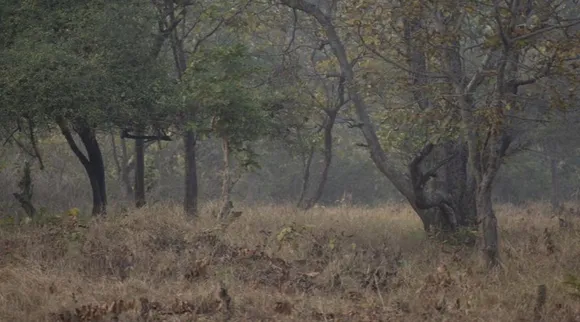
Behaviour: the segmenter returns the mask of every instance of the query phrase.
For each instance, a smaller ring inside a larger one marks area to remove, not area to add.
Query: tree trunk
[[[218,215],[218,219],[226,219],[230,213],[233,208],[230,196],[231,186],[232,188],[231,175],[230,151],[228,139],[224,136],[222,139],[223,163],[222,182],[222,186],[221,197],[222,205],[220,211]]]
[[[472,228],[476,226],[476,191],[475,178],[468,172],[467,161],[467,150],[466,145],[459,142],[450,141],[434,148],[433,157],[443,164],[437,169],[435,178],[426,178],[428,186],[422,187],[415,193],[416,197],[413,206],[421,219],[425,230],[430,233],[441,232],[451,232],[463,228]],[[435,207],[424,207],[420,204],[439,205]],[[410,173],[419,171],[410,167]],[[422,172],[422,176],[427,175]]]
[[[107,202],[106,191],[105,170],[102,153],[95,134],[94,130],[85,125],[80,125],[75,130],[81,139],[86,150],[89,162],[89,167],[85,167],[89,176],[93,193],[93,206],[92,215],[105,215]]]
[[[106,215],[106,208],[107,204],[105,178],[105,169],[102,154],[94,130],[87,125],[82,120],[76,123],[74,129],[80,138],[87,152],[86,157],[82,152],[77,145],[74,139],[67,122],[64,118],[60,117],[56,120],[67,142],[71,149],[75,154],[85,169],[90,181],[93,199],[93,204],[92,213],[94,216],[99,215]]]
[[[197,179],[196,156],[196,136],[194,132],[189,129],[186,133],[184,145],[185,153],[185,192],[184,209],[186,214],[190,216],[197,216],[197,206],[198,190]]]
[[[129,159],[127,148],[126,139],[123,137],[121,137],[121,153],[122,151],[121,160],[121,173],[122,181],[124,185],[127,198],[134,196],[133,187],[130,178],[130,173],[133,166]]]
[[[111,131],[110,135],[111,143],[113,158],[116,168],[118,182],[122,183],[122,170],[121,161],[118,154],[117,146],[114,131]]]
[[[135,189],[135,193],[134,198],[136,207],[139,208],[143,207],[146,203],[145,188],[145,140],[141,137],[145,134],[143,132],[140,128],[136,131],[135,148],[135,178],[134,176],[135,183],[134,185]]]
[[[30,163],[27,161],[25,161],[24,166],[22,177],[18,185],[21,191],[13,194],[13,195],[17,200],[20,204],[29,218],[33,218],[36,216],[37,212],[32,202],[33,192],[33,185],[32,180]]]
[[[477,193],[477,212],[481,218],[482,224],[483,239],[484,243],[483,247],[484,253],[484,258],[488,267],[492,268],[497,266],[499,262],[499,253],[497,221],[493,208],[492,199],[492,186],[491,184],[492,180],[489,175],[485,175],[482,182],[478,188]]]
[[[185,185],[184,210],[187,215],[193,216],[197,216],[198,188],[196,162],[196,133],[191,129],[186,129],[184,144],[185,156]],[[170,42],[178,79],[181,80],[187,69],[187,60],[184,48],[183,39],[179,38],[176,27],[170,33]],[[174,2],[170,0],[164,0],[165,8],[169,15],[169,26],[177,25],[179,22],[175,14]],[[188,122],[193,122],[195,118],[195,107],[192,105],[185,107],[189,109],[184,114],[184,124],[186,127]],[[199,41],[195,46],[199,45]]]
[[[332,162],[332,132],[338,110],[328,111],[327,119],[324,126],[324,162],[323,167],[318,184],[313,196],[304,204],[304,209],[306,210],[311,208],[319,201],[322,196],[328,177],[329,170]]]
[[[312,162],[314,155],[314,145],[309,148],[308,154],[304,156],[303,165],[302,185],[301,188],[299,198],[297,203],[298,207],[303,207],[304,199],[308,190],[309,185],[310,181],[310,170]]]

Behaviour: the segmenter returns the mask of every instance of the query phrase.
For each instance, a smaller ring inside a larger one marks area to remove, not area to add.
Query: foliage
[[[579,299],[580,299],[580,279],[577,277],[573,275],[567,275],[563,283],[571,288],[571,295]]]
[[[41,125],[46,125],[59,115],[71,120],[82,119],[93,126],[114,125],[123,125],[139,116],[149,119],[153,116],[142,107],[156,100],[162,87],[163,73],[150,56],[153,39],[151,35],[152,11],[135,1],[125,2],[94,1],[89,4],[83,2],[63,0],[49,3],[25,1],[12,7],[12,38],[0,56],[0,81],[2,114],[16,120],[22,116],[34,118]]]
[[[263,87],[257,83],[261,72],[256,57],[252,56],[246,47],[240,44],[233,44],[202,49],[190,58],[189,66],[185,75],[182,90],[185,109],[190,109],[194,106],[196,118],[193,126],[201,137],[215,136],[223,139],[227,139],[229,146],[246,165],[255,165],[255,156],[248,144],[264,135],[268,129],[269,121],[266,111],[262,102],[266,93]]]

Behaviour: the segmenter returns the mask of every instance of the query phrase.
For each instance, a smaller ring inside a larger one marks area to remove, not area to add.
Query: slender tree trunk
[[[486,178],[490,175],[485,175],[482,184],[478,187],[477,196],[477,212],[481,218],[484,246],[484,258],[489,268],[496,267],[499,262],[499,253],[497,221],[493,208],[492,197],[492,189],[491,180]]]
[[[196,159],[196,133],[191,129],[186,129],[184,144],[185,160],[185,189],[184,210],[186,214],[193,216],[197,216],[198,190]],[[183,44],[183,39],[179,38],[176,28],[170,32],[170,41],[176,70],[178,79],[181,80],[187,68],[187,59]],[[165,0],[165,10],[167,10],[169,15],[169,25],[172,26],[178,23],[174,10],[174,2],[170,0]],[[184,113],[184,125],[195,120],[195,108],[193,104],[187,108],[191,109]]]
[[[116,141],[114,131],[111,131],[110,135],[111,143],[113,158],[116,168],[118,181],[122,183],[122,172],[121,161],[118,154]]]
[[[33,194],[33,187],[30,162],[25,161],[24,166],[23,173],[20,181],[18,185],[21,191],[13,194],[24,210],[28,217],[32,218],[36,216],[37,212],[32,202]]]
[[[316,189],[313,196],[304,204],[304,209],[310,209],[319,201],[322,196],[328,177],[329,170],[332,162],[332,139],[333,141],[332,132],[333,128],[337,114],[338,110],[334,110],[329,112],[324,128],[324,162],[323,167],[319,181]]]
[[[121,160],[122,165],[121,170],[122,181],[125,187],[126,198],[131,198],[131,196],[134,196],[133,187],[130,178],[130,173],[133,166],[129,159],[127,148],[126,139],[121,136],[121,153],[122,151]]]
[[[231,189],[232,185],[231,178],[230,150],[229,146],[229,142],[227,138],[223,136],[222,140],[223,162],[222,182],[222,186],[221,197],[222,205],[217,219],[223,219],[227,218],[233,207],[230,196]]]
[[[309,185],[310,181],[310,170],[312,162],[314,155],[314,146],[311,146],[308,152],[304,157],[303,163],[303,167],[302,184],[298,201],[297,203],[298,207],[303,207],[304,199],[308,190]]]
[[[144,134],[141,128],[136,131],[135,148],[135,178],[134,176],[135,184],[135,193],[134,198],[136,207],[139,208],[143,207],[146,203],[145,188],[145,142],[142,137]]]
[[[198,187],[197,182],[196,153],[196,136],[194,132],[189,129],[186,133],[184,145],[185,147],[185,192],[184,209],[186,214],[192,216],[197,216],[197,211]]]

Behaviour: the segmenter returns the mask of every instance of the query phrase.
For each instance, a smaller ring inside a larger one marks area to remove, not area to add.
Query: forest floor
[[[580,275],[580,218],[571,219],[575,227],[562,228],[544,204],[523,207],[497,206],[500,227],[502,269],[492,272],[485,271],[477,248],[466,246],[454,239],[443,242],[426,237],[416,216],[404,204],[372,208],[350,207],[321,207],[305,212],[282,206],[259,206],[243,210],[243,214],[226,228],[219,226],[206,210],[197,221],[187,220],[177,206],[156,206],[79,225],[74,216],[63,216],[45,223],[13,227],[6,225],[0,228],[0,321],[189,321],[580,321],[580,290],[565,283],[568,274]],[[538,296],[539,285],[545,285],[547,297]]]

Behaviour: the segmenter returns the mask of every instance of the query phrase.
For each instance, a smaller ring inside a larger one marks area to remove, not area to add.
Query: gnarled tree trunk
[[[446,209],[445,205],[423,209],[416,209],[423,223],[425,230],[429,232],[449,232],[463,228],[471,228],[475,227],[477,223],[476,202],[476,189],[475,178],[468,172],[468,162],[467,149],[466,145],[459,142],[447,142],[434,148],[433,154],[440,160],[446,161],[436,172],[436,176],[430,179],[430,184],[426,189],[426,193],[432,195],[441,195],[446,197],[438,202],[445,201],[450,209]],[[450,218],[450,212],[451,212],[454,218]]]

